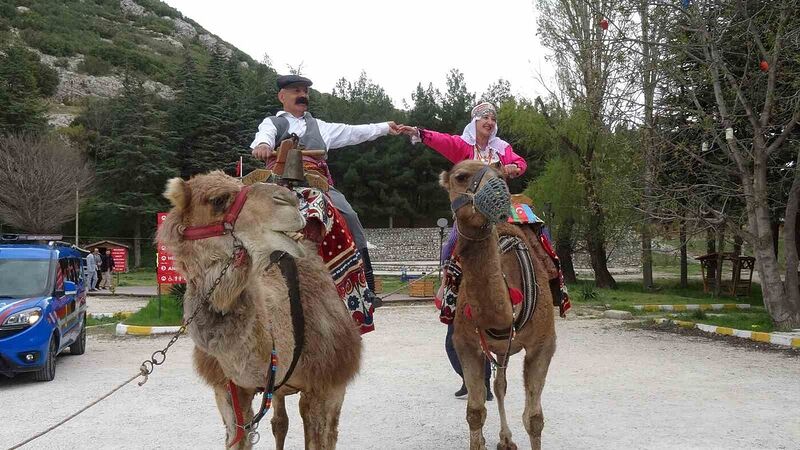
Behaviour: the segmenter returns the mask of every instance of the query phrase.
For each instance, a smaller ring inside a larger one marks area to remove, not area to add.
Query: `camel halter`
[[[461,208],[472,203],[476,210],[485,216],[490,224],[496,224],[507,220],[511,203],[509,190],[505,182],[500,177],[494,177],[490,179],[479,189],[480,184],[486,173],[492,169],[487,165],[473,175],[470,180],[467,189],[451,202],[451,209],[454,214]]]
[[[247,199],[252,186],[248,185],[243,187],[237,194],[234,201],[226,212],[223,221],[203,226],[193,226],[184,228],[181,234],[185,240],[198,240],[212,237],[223,236],[233,230],[236,221]]]

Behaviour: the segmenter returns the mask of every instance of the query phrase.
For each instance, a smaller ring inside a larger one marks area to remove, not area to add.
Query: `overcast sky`
[[[536,37],[535,11],[532,0],[403,0],[396,2],[360,0],[301,0],[297,1],[231,0],[221,1],[195,0],[164,0],[169,4],[207,29],[260,61],[266,53],[279,73],[288,73],[287,65],[297,66],[302,63],[302,73],[313,81],[317,90],[330,93],[339,77],[356,80],[362,70],[388,93],[397,107],[402,107],[402,99],[409,100],[418,82],[431,83],[444,91],[446,74],[453,67],[464,72],[468,88],[478,95],[499,78],[509,79],[513,93],[531,98],[546,92],[537,78],[540,72],[549,80],[553,72],[544,59],[544,52]]]

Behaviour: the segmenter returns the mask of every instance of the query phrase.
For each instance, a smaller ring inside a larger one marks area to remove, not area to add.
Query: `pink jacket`
[[[434,149],[450,161],[455,164],[462,161],[473,158],[474,151],[472,146],[466,142],[459,135],[450,135],[426,129],[420,129],[420,136],[423,143]],[[527,165],[526,161],[522,157],[515,153],[509,144],[499,156],[503,165],[514,164],[520,169],[520,176],[526,171]]]

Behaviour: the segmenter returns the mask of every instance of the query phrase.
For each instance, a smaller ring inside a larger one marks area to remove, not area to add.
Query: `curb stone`
[[[705,332],[738,337],[760,342],[768,343],[800,349],[800,337],[785,334],[761,332],[742,330],[731,328],[691,322],[661,318],[662,319],[654,319],[656,324],[671,323],[686,328],[696,328]]]
[[[141,336],[176,333],[180,328],[180,326],[144,326],[126,325],[118,322],[115,332],[116,335],[134,335]]]
[[[95,319],[110,318],[117,317],[126,318],[132,315],[135,312],[129,311],[121,311],[123,312],[111,313],[107,312],[93,313],[89,313],[88,316]]]
[[[694,311],[699,310],[703,311],[708,310],[735,310],[750,309],[752,305],[748,304],[676,304],[672,305],[668,304],[661,305],[655,304],[646,304],[644,305],[632,305],[636,310],[651,311]]]

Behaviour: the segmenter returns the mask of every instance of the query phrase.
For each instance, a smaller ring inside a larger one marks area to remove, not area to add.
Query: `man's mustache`
[[[297,97],[295,101],[296,104],[303,104],[308,105],[308,101],[307,97],[304,97],[300,96],[302,97]]]

